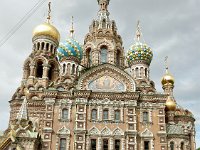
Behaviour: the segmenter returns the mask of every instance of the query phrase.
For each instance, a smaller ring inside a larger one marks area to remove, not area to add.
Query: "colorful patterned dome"
[[[60,43],[58,50],[57,48],[57,57],[60,62],[63,58],[75,57],[74,58],[78,59],[78,61],[81,61],[83,53],[82,47],[80,45],[77,41],[72,38],[70,38],[65,41],[66,42]]]
[[[130,47],[127,55],[127,60],[129,65],[131,65],[131,64],[135,62],[133,61],[141,61],[139,60],[147,61],[145,62],[149,65],[151,63],[153,56],[153,54],[151,48],[145,44],[144,44],[140,42],[136,42],[135,44]]]

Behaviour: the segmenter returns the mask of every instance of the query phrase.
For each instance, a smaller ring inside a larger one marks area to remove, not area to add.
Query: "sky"
[[[160,81],[165,71],[164,58],[168,55],[169,65],[169,69],[175,78],[174,96],[178,104],[187,109],[193,112],[196,120],[196,137],[197,147],[200,147],[200,98],[199,100],[200,84],[199,80],[200,74],[200,10],[200,0],[142,0],[110,0],[109,10],[111,19],[115,20],[118,28],[118,32],[122,37],[123,41],[123,45],[126,51],[128,50],[130,45],[134,43],[134,38],[137,22],[140,19],[143,36],[147,44],[153,49],[154,57],[150,67],[151,71],[150,75],[152,80],[155,82],[157,91],[159,92],[163,92]],[[17,88],[20,84],[22,77],[23,69],[22,67],[25,60],[31,52],[32,48],[32,30],[38,25],[46,21],[48,0],[21,26],[21,27],[4,45],[0,47],[0,69],[0,130],[5,130],[8,125],[9,115],[9,101]],[[98,9],[97,0],[52,0],[52,23],[60,32],[62,41],[69,36],[70,20],[71,16],[74,16],[75,30],[75,38],[82,44],[84,40],[84,37],[88,32],[92,20],[97,17],[97,13]],[[1,0],[0,11],[0,41],[11,30],[38,1],[39,0],[19,0]]]

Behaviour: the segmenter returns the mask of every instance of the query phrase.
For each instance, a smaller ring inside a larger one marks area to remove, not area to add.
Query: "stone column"
[[[102,138],[100,137],[98,137],[98,145],[97,149],[100,150],[101,150],[102,146],[101,148],[102,141]]]
[[[122,146],[121,150],[125,150],[125,138],[122,138],[121,141],[121,148]]]
[[[113,141],[113,137],[111,137],[110,140],[110,149],[108,150],[113,150],[113,146],[114,142]]]
[[[42,78],[48,79],[48,77],[49,65],[43,65],[43,74]]]
[[[30,65],[30,76],[33,77],[35,76],[35,65]]]

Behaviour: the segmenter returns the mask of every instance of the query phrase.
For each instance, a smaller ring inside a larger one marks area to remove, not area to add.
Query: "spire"
[[[71,19],[71,23],[70,34],[71,38],[74,38],[74,31],[75,33],[74,26],[74,19],[73,15]]]
[[[49,23],[50,25],[51,15],[51,2],[49,0],[48,6],[48,10],[47,23]]]
[[[27,100],[28,99],[24,98],[23,102],[19,111],[17,115],[17,118],[15,119],[20,120],[28,120],[28,116],[27,107]]]
[[[140,21],[138,20],[136,33],[135,36],[135,42],[141,42],[142,34],[141,30]],[[143,38],[144,44],[145,42]]]
[[[101,12],[103,9],[103,11],[107,10],[107,8],[109,4],[110,0],[97,0],[100,7]]]
[[[25,97],[19,111],[17,115],[17,118],[15,118],[19,121],[20,120],[28,120],[28,116],[27,103],[27,98]],[[29,92],[26,88],[25,90],[25,94],[26,96]]]

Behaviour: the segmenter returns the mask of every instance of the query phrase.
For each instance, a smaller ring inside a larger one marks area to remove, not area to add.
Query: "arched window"
[[[66,119],[64,120],[68,119],[68,109],[63,109],[62,112],[62,119]]]
[[[96,139],[91,139],[91,150],[96,150],[96,147],[97,143]]]
[[[86,51],[86,56],[87,62],[87,66],[90,67],[92,62],[92,53],[91,48],[88,48]]]
[[[62,73],[65,74],[66,68],[66,64],[63,64]]]
[[[109,112],[108,109],[104,109],[103,112],[103,120],[108,120],[109,119],[108,114],[109,116]]]
[[[115,150],[120,150],[120,140],[115,140]]]
[[[75,74],[75,64],[73,64],[72,67],[72,73],[70,74]]]
[[[70,72],[70,66],[71,66],[69,62],[67,65],[67,73],[69,76]]]
[[[96,109],[92,109],[91,119],[93,120],[97,120],[97,110]]]
[[[46,45],[46,49],[48,52],[49,48],[49,43],[47,43]]]
[[[107,20],[103,19],[102,24],[102,28],[106,28],[106,21]]]
[[[61,138],[60,141],[60,143],[59,150],[66,150],[66,139],[65,138]]]
[[[144,150],[150,150],[150,142],[148,141],[144,141]]]
[[[41,50],[44,50],[44,47],[45,43],[43,41],[42,44]]]
[[[37,50],[41,49],[40,48],[40,43],[37,43]]]
[[[116,121],[120,121],[120,110],[115,110],[114,115],[115,122]]]
[[[107,63],[107,47],[106,46],[102,46],[101,49],[101,61],[102,65],[103,63]]]
[[[139,76],[139,69],[137,67],[135,70],[136,77],[138,78]]]
[[[149,122],[149,117],[148,112],[143,112],[143,122]]]
[[[170,142],[170,150],[174,150],[174,142],[172,142],[174,141]]]
[[[184,150],[184,142],[181,142],[180,150]]]
[[[103,139],[103,150],[108,150],[108,139]]]
[[[54,55],[53,46],[52,44],[50,48],[51,53],[53,53]]]
[[[38,78],[42,78],[43,74],[43,62],[42,61],[38,61],[37,63],[36,72],[36,77]]]
[[[148,71],[146,67],[145,70],[145,77],[147,77]]]
[[[119,66],[120,64],[120,54],[121,54],[119,50],[117,50],[116,57],[116,65]]]
[[[48,76],[49,80],[53,80],[54,78],[54,72],[55,68],[54,64],[51,64],[48,72]]]

